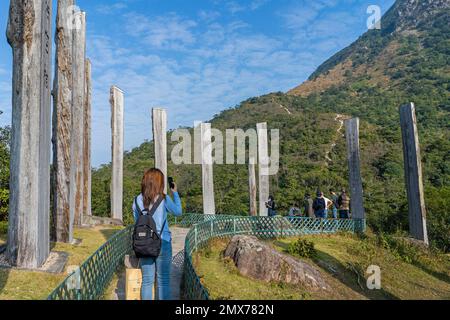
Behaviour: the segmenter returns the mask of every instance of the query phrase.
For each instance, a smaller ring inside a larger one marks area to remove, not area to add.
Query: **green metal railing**
[[[340,232],[347,232],[358,233],[365,232],[366,220],[346,220],[324,219],[301,218],[285,217],[248,217],[226,216],[217,216],[217,218],[212,218],[204,216],[204,221],[194,225],[187,235],[185,246],[184,273],[184,295],[187,300],[209,300],[209,294],[207,289],[203,285],[200,278],[196,273],[192,257],[194,252],[205,247],[212,238],[223,238],[241,234],[249,235],[253,235],[263,239],[268,239],[280,237],[288,237],[312,234],[328,234]]]
[[[70,274],[48,297],[49,300],[96,300],[100,298],[111,281],[115,272],[123,263],[125,255],[131,253],[132,249],[132,235],[133,227],[129,226],[116,234],[103,245],[79,267],[79,269]]]
[[[195,271],[192,259],[192,254],[206,245],[211,238],[230,237],[240,234],[254,235],[263,239],[325,233],[333,233],[341,231],[355,232],[365,232],[365,220],[334,220],[303,218],[265,217],[251,217],[216,215],[186,214],[178,218],[170,217],[168,224],[192,228],[187,235],[185,246],[184,273],[184,294],[187,299],[200,300],[209,300],[209,295]],[[65,279],[49,296],[48,300],[96,300],[102,297],[114,274],[123,263],[124,256],[132,252],[132,235],[133,227],[129,226],[116,234],[103,245],[76,270]]]

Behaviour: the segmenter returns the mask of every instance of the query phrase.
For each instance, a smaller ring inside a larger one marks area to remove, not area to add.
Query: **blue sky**
[[[125,148],[129,150],[152,138],[150,111],[152,107],[165,107],[169,115],[169,127],[190,126],[197,120],[206,121],[222,110],[229,108],[250,97],[277,91],[286,91],[300,84],[326,59],[355,40],[367,30],[368,5],[378,5],[384,14],[395,0],[250,0],[246,1],[210,0],[78,0],[77,5],[87,13],[87,55],[92,61],[93,80],[92,129],[93,141],[92,159],[94,167],[111,161],[109,87],[114,84],[125,91]],[[0,126],[11,124],[11,50],[6,41],[5,32],[0,32],[0,108],[4,113],[0,118]],[[9,1],[1,0],[0,5],[0,30],[6,30]]]

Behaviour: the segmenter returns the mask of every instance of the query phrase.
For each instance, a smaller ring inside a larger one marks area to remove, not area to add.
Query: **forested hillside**
[[[281,147],[281,165],[279,173],[271,178],[271,192],[276,198],[280,213],[286,212],[293,203],[301,200],[306,191],[313,192],[318,188],[324,189],[347,187],[346,145],[340,129],[342,118],[356,116],[361,118],[362,171],[368,222],[375,231],[394,232],[407,229],[407,206],[403,175],[403,164],[398,109],[400,105],[411,101],[416,103],[424,168],[429,233],[434,245],[449,252],[450,238],[450,24],[450,0],[402,1],[397,2],[382,20],[382,30],[370,30],[349,47],[338,53],[319,67],[307,82],[286,94],[276,93],[250,99],[231,109],[225,111],[211,120],[213,127],[223,130],[234,128],[254,128],[257,122],[268,122],[270,128],[280,129]],[[215,165],[214,171],[217,212],[223,214],[248,214],[248,176],[246,166]],[[139,192],[140,179],[145,169],[153,166],[152,142],[147,142],[125,155],[124,202],[126,222],[131,220],[130,209],[133,196]],[[200,165],[174,166],[170,163],[169,172],[179,183],[185,210],[191,212],[202,212]],[[93,173],[93,210],[96,215],[109,215],[109,198],[110,166],[106,165]]]

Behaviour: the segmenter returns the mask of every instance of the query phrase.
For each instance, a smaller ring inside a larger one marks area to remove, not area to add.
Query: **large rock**
[[[289,284],[299,284],[314,291],[331,289],[327,283],[326,283],[318,269],[307,263],[281,253],[260,241],[255,237],[241,235],[233,237],[224,254],[226,258],[231,258],[242,275],[267,282],[281,282]]]

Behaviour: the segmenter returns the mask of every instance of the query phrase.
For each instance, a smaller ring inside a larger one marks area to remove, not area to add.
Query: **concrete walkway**
[[[189,229],[183,228],[171,227],[172,237],[172,246],[173,258],[171,272],[171,284],[172,296],[174,300],[181,300],[180,292],[180,288],[182,279],[184,259],[184,250],[185,240]],[[118,280],[116,288],[113,293],[112,300],[125,300],[125,271],[123,271],[120,276]]]

